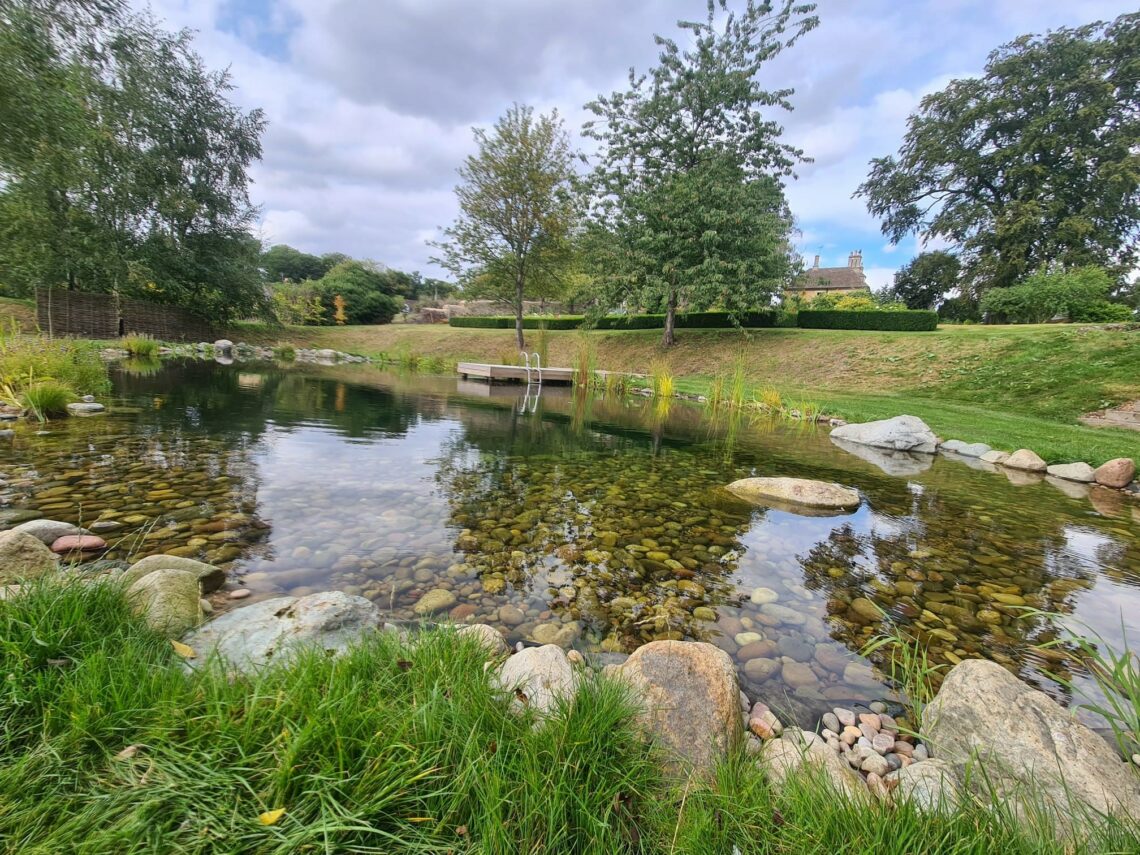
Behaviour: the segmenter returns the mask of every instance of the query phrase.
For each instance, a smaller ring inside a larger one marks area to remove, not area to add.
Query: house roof
[[[858,267],[845,266],[841,267],[825,268],[815,267],[807,269],[796,279],[791,287],[796,290],[845,291],[852,290],[864,290],[869,287],[862,269]]]

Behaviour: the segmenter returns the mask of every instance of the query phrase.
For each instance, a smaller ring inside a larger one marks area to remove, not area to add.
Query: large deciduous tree
[[[769,112],[791,109],[791,89],[766,90],[757,78],[763,66],[817,24],[813,3],[748,1],[740,11],[729,11],[728,0],[709,0],[705,21],[679,21],[690,45],[684,48],[672,39],[655,36],[660,52],[658,64],[643,76],[631,71],[628,88],[586,105],[599,118],[587,124],[584,132],[600,142],[600,159],[596,170],[593,226],[607,236],[604,263],[597,266],[595,281],[601,285],[603,303],[629,302],[665,310],[664,345],[673,345],[676,313],[682,307],[698,310],[718,305],[733,311],[765,304],[792,274],[791,217],[784,198],[782,181],[804,157],[801,151],[780,141],[782,128]]]
[[[119,0],[13,0],[0,5],[0,267],[8,285],[22,292],[41,285],[140,296],[183,305],[216,320],[252,312],[265,302],[257,269],[259,247],[249,233],[256,213],[248,197],[248,168],[260,155],[260,136],[265,124],[260,111],[245,112],[228,100],[232,87],[228,74],[208,70],[193,50],[189,32],[163,32],[150,14],[131,14]]]
[[[889,295],[902,302],[910,309],[934,309],[942,298],[957,287],[960,268],[959,260],[949,252],[940,250],[921,253],[896,272]]]
[[[976,288],[1011,285],[1040,268],[1100,265],[1121,277],[1136,266],[1140,219],[1140,71],[1140,12],[1115,19],[1018,39],[992,52],[981,77],[953,81],[943,90],[925,97],[911,119],[898,155],[873,159],[868,179],[856,192],[881,219],[883,232],[896,244],[910,233],[925,233],[959,245],[965,274]]]
[[[514,313],[517,347],[524,348],[523,313],[525,298],[549,295],[560,280],[570,252],[570,235],[578,214],[574,190],[573,151],[559,114],[536,115],[531,107],[515,104],[488,130],[474,129],[478,152],[469,156],[458,172],[462,182],[455,188],[461,212],[453,225],[443,231],[444,239],[433,244],[441,253],[435,260],[458,277],[466,293],[494,298],[510,305]]]

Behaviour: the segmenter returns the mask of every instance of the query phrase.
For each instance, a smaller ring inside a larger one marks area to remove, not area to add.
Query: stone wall
[[[113,339],[130,333],[143,334],[167,341],[189,341],[212,340],[214,336],[209,324],[198,317],[178,307],[120,297],[110,294],[76,292],[59,289],[37,289],[36,296],[37,321],[41,331],[50,335],[69,335],[100,339]]]

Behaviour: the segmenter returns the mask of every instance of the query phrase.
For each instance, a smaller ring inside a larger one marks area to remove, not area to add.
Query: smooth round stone
[[[67,535],[56,539],[51,546],[51,550],[59,555],[74,551],[88,552],[106,550],[107,544],[102,538],[92,535]]]
[[[878,754],[873,752],[865,757],[860,766],[861,771],[868,773],[872,773],[882,777],[890,772],[890,767],[885,758]]]
[[[781,669],[781,663],[777,660],[766,658],[754,658],[745,662],[743,670],[747,677],[754,682],[761,682],[768,679]]]
[[[861,734],[857,727],[850,726],[845,726],[840,736],[840,741],[850,746],[855,745],[860,738]]]
[[[741,647],[737,652],[737,657],[742,661],[758,658],[771,658],[778,654],[778,647],[775,642],[768,640],[762,640]]]
[[[463,603],[454,607],[449,613],[450,619],[456,621],[463,621],[477,612],[477,607],[469,603]]]
[[[525,614],[516,606],[508,604],[501,607],[498,612],[499,621],[509,626],[517,626],[521,624],[525,621]]]
[[[818,683],[817,677],[808,665],[797,662],[784,662],[781,672],[784,682],[794,688],[814,686]]]
[[[875,701],[868,704],[869,708],[872,712],[880,715],[886,712],[887,708],[886,704],[881,701]]]
[[[892,749],[892,753],[906,757],[913,757],[914,751],[914,746],[907,742],[900,740],[896,740]]]
[[[892,772],[902,768],[902,760],[900,756],[894,753],[889,753],[884,756]]]
[[[866,713],[858,715],[860,724],[865,725],[871,728],[876,732],[881,729],[881,720],[879,715],[875,713]]]
[[[883,779],[879,773],[875,772],[868,772],[867,777],[867,785],[869,790],[876,799],[884,802],[889,800],[889,791]]]
[[[875,729],[864,723],[860,723],[858,727],[863,737],[870,741],[872,741],[879,732]]]
[[[895,719],[884,712],[880,712],[880,730],[888,730],[897,733],[899,729],[899,727]]]
[[[833,708],[833,712],[840,724],[846,727],[853,727],[856,722],[856,715],[851,709],[838,708]]]
[[[716,612],[712,608],[705,606],[699,606],[694,608],[692,613],[695,620],[706,622],[715,622],[717,618]]]
[[[777,643],[781,654],[800,662],[810,661],[814,652],[815,645],[798,636],[792,635],[783,635]]]
[[[885,755],[893,748],[894,740],[891,735],[883,733],[877,733],[872,740],[872,746],[877,753]]]
[[[240,588],[229,592],[228,598],[232,600],[239,600],[247,598],[253,593],[250,589]]]
[[[442,610],[449,609],[456,604],[456,596],[452,591],[441,588],[436,588],[424,594],[412,609],[415,613],[421,615],[431,614]]]
[[[738,646],[743,647],[753,643],[762,641],[763,637],[760,633],[751,631],[745,631],[735,635],[734,640]]]
[[[929,759],[929,751],[925,744],[920,743],[914,747],[912,756],[915,761],[920,762]]]
[[[779,598],[778,592],[766,587],[758,587],[752,591],[750,599],[753,604],[760,605],[776,602]]]
[[[829,712],[824,714],[822,717],[822,723],[824,728],[837,733],[841,730],[841,725],[837,716],[833,713]]]

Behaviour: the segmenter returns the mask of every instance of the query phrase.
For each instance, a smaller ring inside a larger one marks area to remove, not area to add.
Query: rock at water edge
[[[1095,472],[1089,464],[1082,462],[1065,464],[1056,464],[1047,466],[1046,472],[1051,476],[1069,481],[1088,484],[1095,481]]]
[[[771,783],[777,790],[782,788],[790,776],[798,774],[814,774],[825,778],[837,793],[859,803],[868,803],[870,799],[869,792],[863,780],[840,755],[813,734],[789,730],[782,738],[767,742],[759,757],[759,765],[767,774]]]
[[[578,677],[564,651],[556,645],[549,644],[538,647],[525,648],[507,659],[500,668],[497,677],[498,686],[505,691],[514,692],[517,702],[547,715],[555,709],[558,698],[572,699],[577,690]]]
[[[767,505],[784,506],[793,511],[801,509],[832,511],[854,510],[861,502],[858,491],[838,484],[805,479],[781,477],[757,477],[741,479],[729,484],[727,489],[734,494],[750,502]]]
[[[175,569],[162,569],[149,574],[138,580],[127,589],[126,596],[135,611],[143,615],[148,625],[154,630],[171,638],[177,638],[200,623],[202,616],[200,603],[201,591],[197,576],[193,573]]]
[[[225,583],[226,577],[225,571],[211,564],[180,556],[161,554],[144,557],[132,565],[121,577],[123,585],[129,586],[139,579],[159,569],[177,569],[196,574],[204,594],[211,593],[219,589]]]
[[[310,594],[304,597],[283,597],[265,600],[227,612],[182,639],[198,653],[198,662],[216,653],[240,670],[248,670],[285,660],[300,650],[311,647],[335,654],[342,653],[369,633],[379,630],[381,623],[379,609],[367,599],[337,591]]]
[[[1021,813],[1028,813],[1027,792],[1046,802],[1062,831],[1074,814],[1073,803],[1101,813],[1140,816],[1140,779],[1107,743],[1045,694],[1031,688],[996,663],[971,658],[952,668],[934,699],[922,712],[922,731],[934,754],[953,765],[957,774],[964,779],[967,767],[974,769],[973,781],[985,777],[999,797],[1011,799]]]
[[[1002,463],[1006,468],[1038,473],[1044,473],[1047,468],[1046,462],[1032,450],[1026,449],[1019,449],[1007,457]]]
[[[886,775],[886,782],[894,784],[893,797],[895,802],[908,801],[920,810],[928,812],[940,811],[951,813],[959,806],[961,781],[953,765],[940,758],[934,758],[915,763]]]
[[[1118,458],[1106,462],[1095,470],[1094,474],[1095,482],[1103,486],[1120,489],[1126,487],[1135,478],[1136,468],[1134,462],[1128,458]]]
[[[938,440],[932,430],[919,418],[908,415],[901,415],[894,418],[858,424],[849,424],[832,430],[830,436],[851,442],[882,448],[931,454],[936,453]]]
[[[704,772],[711,772],[720,758],[744,736],[739,706],[739,688],[736,670],[730,655],[712,645],[702,642],[656,641],[637,648],[616,672],[629,683],[643,709],[638,719],[643,728],[678,759],[670,768],[680,772],[685,765]]]
[[[39,519],[22,523],[12,529],[35,537],[49,547],[60,537],[87,534],[91,533],[71,523],[46,519]]]
[[[0,586],[35,579],[57,569],[58,561],[54,553],[38,538],[23,532],[13,530],[0,533]]]

